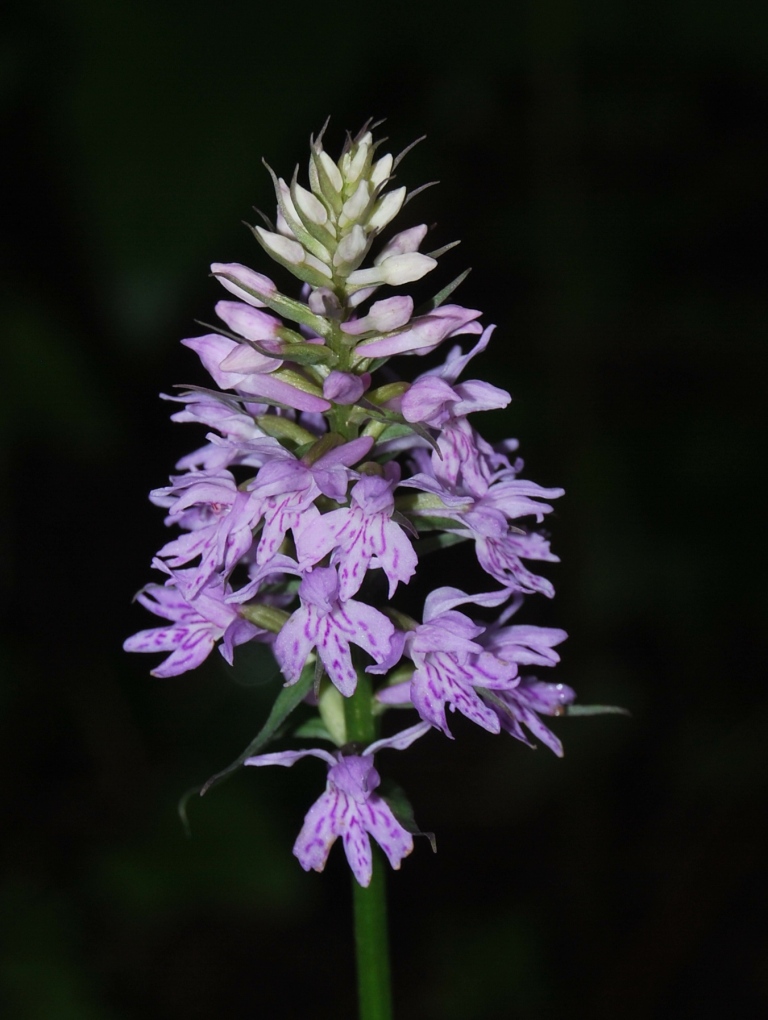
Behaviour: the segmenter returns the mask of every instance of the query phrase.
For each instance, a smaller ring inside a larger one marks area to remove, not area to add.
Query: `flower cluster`
[[[171,399],[182,405],[172,419],[201,424],[208,430],[205,445],[180,461],[169,485],[150,493],[177,532],[153,560],[166,581],[146,586],[137,599],[166,622],[127,639],[126,650],[168,653],[153,675],[175,676],[200,664],[216,645],[231,664],[235,647],[250,640],[269,644],[288,687],[310,676],[308,699],[318,705],[328,738],[340,748],[254,755],[245,764],[290,764],[309,753],[329,765],[327,790],[310,811],[294,849],[303,867],[322,869],[332,842],[340,834],[356,878],[365,886],[371,875],[369,833],[396,867],[412,846],[412,838],[379,793],[373,753],[383,747],[402,749],[433,728],[451,737],[448,714],[458,712],[492,734],[503,730],[527,744],[535,736],[559,755],[563,748],[541,717],[561,714],[575,696],[569,687],[520,674],[527,666],[554,666],[563,630],[508,622],[528,593],[554,594],[550,582],[533,571],[532,563],[557,560],[537,528],[563,491],[524,480],[514,440],[491,446],[469,421],[479,411],[506,407],[511,396],[491,383],[463,377],[470,362],[487,348],[494,326],[482,327],[478,311],[447,302],[458,280],[418,309],[406,293],[379,297],[380,288],[402,288],[434,271],[442,251],[421,252],[428,230],[424,224],[381,237],[409,198],[405,188],[392,186],[399,158],[381,154],[367,125],[333,162],[319,138],[311,140],[308,188],[272,175],[278,207],[274,229],[252,228],[264,252],[302,282],[298,297],[283,294],[271,279],[239,264],[213,264],[212,273],[233,298],[215,305],[221,327],[182,342],[196,353],[219,389],[194,389]],[[427,557],[458,542],[471,543],[490,590],[472,594],[454,587],[438,587],[427,595],[418,619],[397,607],[399,592],[423,569]],[[335,705],[354,696],[363,679],[383,678],[374,694],[379,715],[392,705],[414,708],[422,721],[390,739],[354,747]],[[442,364],[402,382],[387,363],[391,357],[428,354],[455,337],[469,337],[468,349],[449,345]],[[480,616],[501,609],[493,624],[474,618],[472,606]]]

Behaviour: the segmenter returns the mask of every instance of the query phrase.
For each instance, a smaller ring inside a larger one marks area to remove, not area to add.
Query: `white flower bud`
[[[346,153],[342,161],[342,173],[348,184],[351,184],[358,180],[365,166],[373,140],[370,132],[366,132],[357,144],[354,154]]]
[[[385,246],[374,260],[374,264],[378,264],[386,259],[399,254],[416,251],[426,235],[428,229],[426,225],[421,225],[412,227],[395,235]]]
[[[276,215],[276,227],[279,234],[290,239],[296,239],[294,232],[286,220],[285,217],[279,207],[278,207]]]
[[[429,256],[416,252],[393,256],[387,259],[377,267],[384,275],[384,282],[394,286],[417,281],[437,266],[437,261]]]
[[[411,317],[414,304],[411,296],[399,295],[373,303],[368,314],[361,318],[351,320],[341,324],[342,331],[348,334],[357,336],[367,332],[385,333],[399,328],[407,323]]]
[[[391,174],[394,160],[392,154],[387,154],[375,162],[369,177],[371,184],[375,187],[380,185],[386,181]]]
[[[295,221],[299,220],[298,214],[294,205],[289,186],[286,183],[284,179],[279,178],[278,183],[281,199],[285,206],[287,214]]]
[[[330,268],[322,261],[320,259],[309,253],[305,253],[304,264],[313,268],[330,279],[332,278],[332,273]]]
[[[366,180],[362,180],[353,194],[344,204],[338,222],[340,227],[344,227],[359,220],[364,212],[369,202],[370,196],[369,185]]]
[[[399,213],[405,200],[407,188],[401,187],[384,195],[376,204],[373,214],[369,218],[367,224],[369,232],[375,230],[380,232]]]
[[[296,204],[303,217],[320,226],[325,225],[327,221],[328,217],[325,207],[319,199],[309,191],[297,183],[294,187]]]
[[[362,227],[357,223],[352,229],[342,240],[339,244],[333,259],[333,264],[338,267],[346,263],[347,265],[355,263],[360,256],[364,253],[367,245],[367,240],[366,235]]]
[[[269,231],[257,225],[254,229],[268,251],[273,253],[280,259],[294,265],[299,265],[305,260],[306,252],[299,242]]]
[[[347,281],[350,286],[366,286],[384,283],[395,286],[419,280],[437,265],[437,260],[417,252],[411,252],[389,257],[373,267],[356,271],[350,274]]]
[[[321,163],[324,171],[328,177],[333,188],[340,193],[343,187],[343,180],[339,169],[325,151],[320,151],[317,157]]]
[[[266,249],[270,253],[279,261],[295,266],[305,265],[314,269],[329,279],[333,276],[327,265],[310,253],[298,242],[269,231],[257,226],[253,228]]]

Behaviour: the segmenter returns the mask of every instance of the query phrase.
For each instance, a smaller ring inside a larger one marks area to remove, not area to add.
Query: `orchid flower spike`
[[[454,292],[467,272],[439,285],[426,301],[421,290],[455,245],[427,245],[427,223],[393,224],[410,206],[406,187],[393,179],[403,157],[382,152],[369,123],[333,157],[323,147],[324,130],[311,141],[307,181],[270,172],[277,206],[272,227],[252,227],[259,251],[275,263],[287,284],[237,262],[213,262],[210,273],[227,294],[214,305],[220,324],[181,342],[211,376],[211,388],[195,387],[169,399],[180,405],[172,420],[204,426],[205,442],[179,461],[169,483],[150,493],[173,531],[152,562],[164,577],[142,589],[136,600],[161,622],[126,639],[125,650],[166,655],[152,671],[156,677],[173,677],[200,665],[216,647],[229,665],[240,667],[240,646],[253,641],[265,646],[276,662],[275,706],[254,747],[262,748],[298,705],[310,700],[320,711],[312,729],[344,747],[256,754],[244,764],[289,766],[304,756],[319,757],[328,767],[326,790],[308,813],[293,850],[304,868],[322,870],[334,840],[341,837],[350,866],[361,886],[371,881],[371,836],[396,869],[413,847],[412,835],[382,796],[373,754],[385,748],[404,748],[431,729],[453,739],[451,728],[461,715],[492,735],[505,734],[532,746],[531,736],[561,756],[563,743],[543,719],[568,714],[576,693],[565,683],[530,676],[527,667],[554,667],[565,632],[528,623],[510,626],[507,621],[531,595],[554,596],[553,584],[537,567],[558,562],[544,528],[564,490],[528,480],[515,438],[489,444],[476,427],[485,412],[506,409],[512,398],[505,388],[480,378],[462,378],[470,362],[479,369],[495,333],[478,310],[454,303]],[[389,739],[365,744],[389,709],[408,710],[418,722]],[[399,360],[433,355],[441,349],[445,357],[422,372],[399,373]],[[464,543],[470,568],[459,577],[449,549]],[[418,302],[407,289],[421,280]]]

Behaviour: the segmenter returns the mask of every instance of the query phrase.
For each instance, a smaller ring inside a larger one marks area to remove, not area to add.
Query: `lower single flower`
[[[370,884],[372,872],[372,854],[369,835],[375,839],[394,869],[399,869],[401,861],[413,850],[413,837],[397,820],[388,804],[376,791],[380,784],[380,777],[374,766],[374,753],[386,747],[400,749],[407,747],[431,728],[428,723],[420,723],[392,737],[375,742],[358,754],[331,753],[319,748],[263,754],[246,759],[245,765],[280,765],[289,767],[305,756],[319,757],[329,765],[326,790],[309,810],[294,846],[293,851],[304,870],[323,871],[333,843],[341,836],[348,862],[358,883],[365,888]]]

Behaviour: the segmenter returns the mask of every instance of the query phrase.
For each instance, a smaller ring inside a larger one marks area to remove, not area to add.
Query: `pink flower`
[[[369,835],[378,843],[394,869],[399,869],[401,860],[413,850],[413,837],[397,820],[388,804],[376,791],[380,784],[380,777],[373,764],[375,752],[384,748],[404,749],[429,730],[429,724],[421,723],[394,736],[371,744],[360,754],[331,753],[322,749],[277,752],[246,758],[245,766],[281,765],[287,767],[306,756],[321,758],[329,767],[326,789],[307,814],[293,850],[304,870],[323,871],[334,841],[341,835],[348,862],[359,884],[368,887],[373,869]]]
[[[275,641],[274,652],[288,685],[298,680],[310,652],[315,648],[331,681],[346,698],[353,693],[357,684],[357,673],[352,661],[350,644],[356,644],[370,654],[377,664],[383,662],[389,653],[394,626],[386,616],[366,604],[354,600],[340,601],[338,576],[335,567],[317,568],[305,576],[299,588],[301,605],[284,625]]]
[[[394,509],[393,482],[380,476],[363,476],[351,490],[350,505],[317,517],[301,534],[297,543],[298,557],[303,566],[312,566],[333,550],[332,562],[339,565],[339,597],[344,601],[350,599],[360,588],[369,566],[383,568],[389,580],[389,599],[393,596],[398,582],[407,583],[414,574],[418,560],[412,545],[402,528],[391,519]]]
[[[509,597],[509,590],[470,596],[456,588],[441,588],[432,592],[425,601],[423,623],[405,635],[404,648],[416,667],[409,682],[382,689],[377,697],[384,704],[402,704],[410,701],[423,719],[451,737],[446,718],[446,709],[459,712],[488,731],[498,734],[500,727],[499,717],[481,696],[483,690],[504,691],[512,689],[517,685],[517,665],[484,648],[478,640],[485,630],[484,626],[475,623],[462,613],[455,611],[455,607],[468,602],[488,606],[496,606]],[[390,659],[384,667],[395,665]]]
[[[136,652],[170,652],[169,656],[150,673],[157,677],[175,676],[199,666],[208,656],[218,640],[224,638],[220,650],[227,663],[232,664],[234,647],[247,641],[268,637],[266,632],[241,617],[235,608],[224,601],[230,592],[230,588],[218,581],[202,590],[194,600],[187,600],[174,582],[167,585],[149,584],[136,596],[136,600],[152,612],[169,621],[170,625],[141,631],[128,638],[123,645],[124,650]],[[183,583],[192,571],[178,571],[176,577]]]

